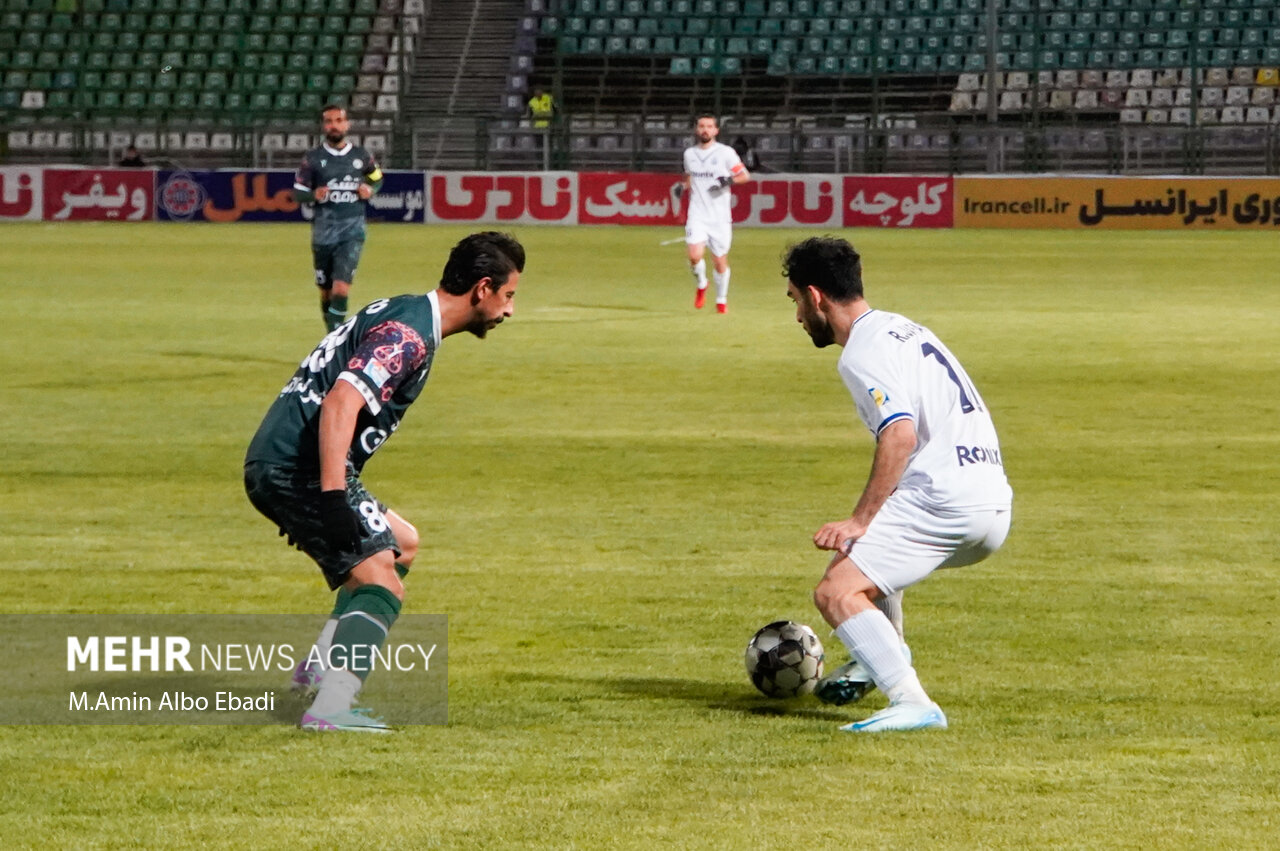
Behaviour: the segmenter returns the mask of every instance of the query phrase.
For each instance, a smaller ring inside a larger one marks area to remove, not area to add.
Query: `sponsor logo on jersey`
[[[976,446],[969,447],[963,446],[955,446],[959,466],[963,467],[967,464],[988,464],[996,466],[1002,466],[1002,462],[999,449]]]

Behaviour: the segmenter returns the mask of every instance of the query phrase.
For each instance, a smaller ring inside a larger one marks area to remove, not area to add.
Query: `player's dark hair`
[[[802,290],[811,285],[836,302],[847,303],[863,296],[860,255],[848,241],[834,237],[813,237],[789,247],[783,261],[783,275]]]
[[[490,277],[495,287],[503,286],[512,272],[523,272],[525,261],[525,252],[523,247],[512,235],[491,231],[475,233],[464,238],[453,248],[444,268],[440,285],[448,293],[455,295],[464,295],[482,278]]]
[[[712,113],[700,113],[695,118],[695,126],[699,120],[705,119],[712,119],[718,129],[720,124],[718,116]]]
[[[320,113],[321,118],[323,118],[324,114],[330,111],[340,111],[346,114],[346,108],[344,105],[337,103],[329,103],[321,108]]]

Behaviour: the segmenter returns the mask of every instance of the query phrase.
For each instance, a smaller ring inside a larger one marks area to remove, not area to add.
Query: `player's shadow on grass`
[[[827,721],[848,721],[847,713],[823,705],[811,696],[794,699],[771,699],[755,692],[747,682],[741,689],[710,681],[690,679],[646,677],[616,677],[590,678],[559,675],[538,674],[523,675],[519,679],[572,685],[584,692],[589,691],[592,685],[605,687],[616,693],[630,697],[684,701],[715,710],[737,712],[750,715],[784,716],[808,718]]]

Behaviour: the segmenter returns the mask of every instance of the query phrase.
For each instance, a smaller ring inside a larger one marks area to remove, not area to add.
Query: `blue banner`
[[[256,222],[297,222],[311,219],[310,209],[294,201],[292,191],[294,172],[290,170],[219,170],[215,171],[161,171],[157,173],[156,218],[161,221]],[[367,217],[369,221],[407,222],[424,222],[425,178],[422,172],[384,172],[385,178],[381,190],[368,204]]]

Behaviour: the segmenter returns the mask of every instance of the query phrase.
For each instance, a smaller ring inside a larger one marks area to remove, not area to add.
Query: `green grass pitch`
[[[934,576],[906,594],[906,626],[922,681],[950,716],[950,731],[855,738],[835,728],[884,705],[880,695],[839,711],[810,700],[774,703],[752,692],[740,656],[754,629],[779,617],[813,624],[836,665],[845,655],[811,607],[810,592],[825,563],[809,535],[853,507],[873,448],[835,371],[836,349],[815,350],[796,322],[779,273],[781,251],[802,232],[738,230],[729,315],[692,310],[692,286],[673,229],[518,228],[530,255],[513,318],[482,342],[465,335],[446,340],[423,397],[365,472],[371,490],[421,528],[425,549],[410,577],[406,611],[450,616],[450,724],[377,737],[309,735],[284,727],[0,727],[0,845],[36,848],[836,848],[1264,848],[1280,835],[1280,601],[1277,589],[1280,372],[1280,286],[1274,234],[855,231],[871,303],[930,325],[964,362],[993,412],[1015,493],[1014,528],[1005,549],[987,563]],[[0,390],[0,558],[7,583],[0,612],[317,612],[317,627],[331,604],[317,571],[250,508],[241,488],[242,453],[266,406],[322,332],[304,226],[42,225],[0,227],[4,274]],[[372,227],[352,302],[432,288],[460,228]]]

